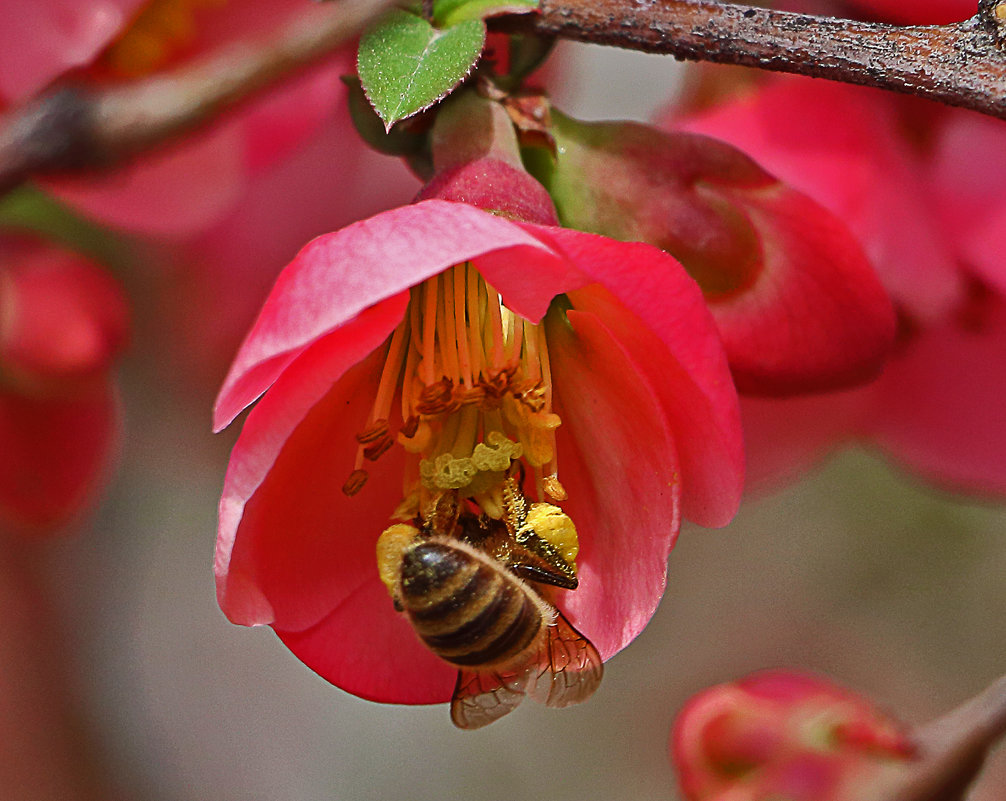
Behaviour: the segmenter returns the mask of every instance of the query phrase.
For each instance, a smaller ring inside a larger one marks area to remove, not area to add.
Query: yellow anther
[[[550,544],[568,564],[575,567],[575,561],[579,551],[578,539],[575,525],[570,517],[563,512],[559,507],[546,503],[533,503],[528,511],[524,527],[532,529],[538,536]]]

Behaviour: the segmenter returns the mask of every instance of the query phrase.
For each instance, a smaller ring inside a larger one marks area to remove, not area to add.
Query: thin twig
[[[35,98],[0,120],[0,194],[14,188],[32,174],[108,167],[183,132],[210,121],[227,108],[330,53],[347,42],[389,4],[389,0],[344,0],[321,7],[312,6],[264,46],[255,47],[248,45],[231,48],[191,66],[126,85],[101,89],[82,86],[66,86]]]
[[[894,801],[957,801],[964,798],[968,787],[976,778],[988,753],[1006,733],[1006,675],[978,695],[942,717],[920,728],[914,735],[919,751],[919,761],[910,772],[907,780],[890,798]]]
[[[1006,0],[981,0],[979,15],[963,22],[943,26],[903,27],[784,12],[709,0],[542,0],[541,14],[506,20],[506,30],[517,30],[649,52],[670,54],[682,59],[703,60],[783,71],[887,89],[932,99],[1006,119],[1006,54],[1000,44],[1006,25]]]

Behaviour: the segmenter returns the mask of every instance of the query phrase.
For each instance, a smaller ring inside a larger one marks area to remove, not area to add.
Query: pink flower
[[[897,352],[877,381],[862,389],[787,400],[746,399],[742,402],[750,482],[755,485],[798,473],[843,440],[859,439],[873,442],[924,477],[955,488],[983,492],[1006,492],[1006,417],[998,413],[998,399],[1006,389],[1006,375],[999,367],[1006,352],[1006,267],[997,244],[1006,233],[1006,217],[1000,214],[1006,183],[1006,124],[974,115],[824,81],[787,77],[778,79],[676,125],[722,137],[749,152],[769,169],[830,208],[858,234],[898,309],[901,322]]]
[[[522,455],[530,494],[560,502],[579,532],[578,590],[556,592],[556,603],[607,659],[623,647],[645,626],[664,590],[666,559],[683,513],[705,525],[724,525],[735,511],[742,480],[735,398],[721,347],[697,287],[674,260],[655,248],[489,214],[468,204],[431,199],[372,217],[311,241],[284,270],[235,361],[216,404],[215,423],[221,429],[259,396],[232,454],[221,502],[216,568],[220,606],[235,624],[270,624],[294,653],[326,679],[357,695],[383,701],[429,704],[449,699],[455,671],[422,645],[406,620],[395,612],[375,563],[375,542],[394,517],[412,519],[424,496],[447,493],[452,469],[475,465],[456,490],[465,502],[491,514],[502,476],[498,466],[478,465],[473,446],[492,444],[507,462]],[[554,223],[547,203],[525,194],[521,203],[499,195],[498,200],[525,209],[521,217]],[[507,184],[507,168],[494,164],[497,190]],[[462,185],[472,173],[463,165],[457,174]]]
[[[286,158],[313,135],[337,112],[345,116],[345,90],[338,77],[352,70],[352,54],[346,51],[261,95],[206,127],[108,173],[46,179],[44,187],[105,224],[153,235],[183,237],[202,231],[219,221],[239,201],[255,177]],[[9,37],[11,48],[0,47],[0,75],[11,76],[9,89],[0,84],[0,102],[20,100],[53,80],[66,77],[100,83],[121,82],[196,60],[239,42],[255,45],[296,15],[339,13],[336,8],[290,0],[246,0],[240,3],[220,3],[209,0],[153,0],[145,4],[120,0],[73,2],[69,0],[47,0],[40,4],[16,2],[0,9],[0,45]]]
[[[853,0],[853,5],[871,17],[903,25],[921,25],[944,24],[970,19],[977,12],[977,4],[971,0],[917,0],[907,3],[902,0]]]
[[[79,0],[73,3],[66,0],[8,0],[0,13],[0,93],[0,104],[19,102],[35,94],[60,75],[68,71],[88,65],[126,26],[144,0]]]
[[[125,344],[128,327],[125,301],[117,285],[100,269],[76,255],[33,242],[5,238],[0,244],[0,431],[0,447],[5,455],[0,464],[0,526],[29,532],[46,533],[65,524],[87,506],[102,485],[115,450],[119,432],[118,402],[110,367]]]
[[[900,728],[865,700],[823,678],[790,670],[772,670],[753,674],[738,681],[709,688],[689,700],[676,719],[671,739],[671,754],[686,801],[768,801],[779,798],[797,801],[878,801],[883,796],[878,792],[885,768],[901,764],[913,753],[911,744]]]

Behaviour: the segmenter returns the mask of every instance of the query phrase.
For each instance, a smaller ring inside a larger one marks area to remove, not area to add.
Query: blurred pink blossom
[[[106,225],[158,236],[189,237],[217,223],[241,199],[257,175],[284,160],[315,135],[331,116],[347,114],[339,75],[353,71],[351,51],[344,51],[263,93],[205,127],[143,155],[110,172],[46,179],[42,186]],[[46,0],[40,4],[16,2],[0,9],[0,44],[10,37],[11,48],[0,47],[0,75],[12,75],[10,88],[0,96],[13,103],[52,81],[65,78],[99,84],[132,80],[155,70],[181,66],[237,43],[260,45],[278,28],[294,16],[338,14],[337,7],[291,0],[245,0],[229,3],[212,0],[152,0],[141,7],[137,2]]]
[[[1006,236],[1006,123],[872,90],[804,78],[778,76],[712,108],[669,124],[722,137],[752,154],[772,172],[792,183],[842,217],[859,237],[894,300],[902,321],[895,355],[878,380],[863,389],[783,400],[749,399],[742,401],[751,481],[757,486],[806,469],[842,440],[870,440],[921,475],[946,486],[975,492],[1006,492],[1006,416],[999,413],[999,400],[1006,391],[1006,373],[1001,368],[1006,351],[1006,259],[999,244]]]
[[[0,462],[0,527],[41,534],[60,528],[90,503],[103,484],[116,449],[120,425],[117,397],[112,366],[125,344],[128,330],[126,303],[117,284],[96,265],[76,255],[50,246],[7,237],[0,241],[0,446],[5,456]]]
[[[912,755],[913,747],[898,725],[876,710],[868,701],[821,677],[790,670],[773,670],[753,674],[735,682],[711,687],[692,697],[678,714],[671,737],[671,754],[686,801],[770,801],[784,798],[788,801],[879,801],[884,768],[902,763]]]

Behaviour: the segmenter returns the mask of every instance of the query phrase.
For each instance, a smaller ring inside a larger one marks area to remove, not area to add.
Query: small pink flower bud
[[[670,746],[684,797],[690,801],[767,801],[784,798],[788,801],[866,801],[877,798],[888,768],[899,765],[913,754],[912,744],[898,725],[872,707],[868,702],[822,678],[787,670],[759,672],[736,682],[712,687],[691,698],[677,717]]]

